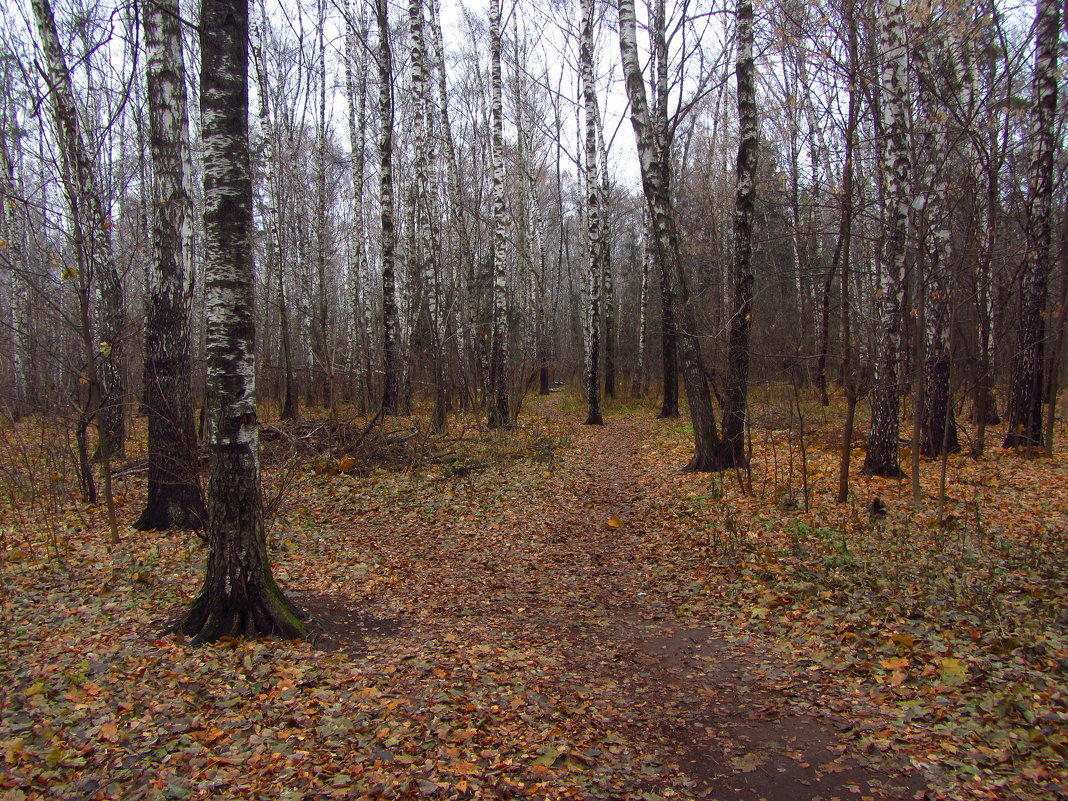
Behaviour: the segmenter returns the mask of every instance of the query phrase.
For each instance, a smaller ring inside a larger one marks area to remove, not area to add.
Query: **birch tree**
[[[679,417],[679,352],[677,319],[675,313],[676,298],[672,293],[672,281],[664,269],[665,263],[660,259],[658,239],[653,228],[653,219],[650,213],[646,230],[649,235],[646,245],[660,270],[661,310],[661,361],[663,388],[662,406],[658,418],[671,419]],[[651,24],[650,29],[651,58],[653,74],[652,126],[653,142],[661,151],[660,159],[668,168],[670,163],[671,135],[668,120],[668,58],[666,33],[667,17],[665,0],[655,0],[650,5]],[[665,168],[666,190],[670,196],[670,170]]]
[[[920,78],[919,107],[924,113],[921,118],[930,121],[930,130],[925,132],[925,147],[919,148],[926,166],[917,165],[917,175],[925,174],[922,202],[930,246],[921,245],[921,254],[926,256],[926,269],[919,271],[916,305],[923,304],[922,315],[924,331],[918,341],[923,347],[923,382],[919,452],[928,457],[957,452],[959,447],[950,386],[951,354],[952,277],[950,271],[952,252],[952,236],[949,210],[951,153],[949,137],[949,115],[940,108],[947,96],[940,97],[939,86],[934,85],[940,74],[956,75],[955,53],[959,48],[954,27],[950,25],[943,45],[932,48],[927,41],[935,37],[918,36],[912,51]],[[946,94],[953,91],[953,87],[946,87]],[[929,17],[926,24],[934,24]]]
[[[346,29],[345,46],[345,74],[351,157],[350,170],[353,198],[353,213],[348,256],[349,264],[349,293],[351,308],[349,327],[350,358],[355,376],[356,409],[362,414],[367,412],[369,390],[370,312],[367,302],[368,265],[364,203],[365,172],[367,63],[365,53],[367,27],[364,0],[357,0],[358,12],[353,9],[351,0],[345,0],[344,12]]]
[[[1017,346],[1012,359],[1012,370],[1004,447],[1042,445],[1042,397],[1044,384],[1045,316],[1051,267],[1052,215],[1056,113],[1058,88],[1057,69],[1061,7],[1057,0],[1036,0],[1035,61],[1032,83],[1031,138],[1032,153],[1028,171],[1026,246],[1022,276]]]
[[[224,636],[276,635],[293,639],[305,635],[305,627],[273,578],[268,557],[263,523],[259,452],[259,429],[255,384],[255,325],[253,299],[252,190],[248,132],[249,0],[204,0],[200,10],[201,100],[204,174],[208,441],[210,453],[208,488],[208,558],[204,585],[180,626],[197,643],[214,641]]]
[[[757,174],[758,132],[755,92],[754,39],[754,12],[751,0],[738,0],[736,12],[737,40],[736,80],[739,123],[739,145],[735,171],[736,179],[734,222],[734,252],[733,267],[734,293],[728,345],[728,371],[723,428],[723,466],[740,466],[746,463],[745,448],[745,424],[749,371],[749,345],[752,322],[753,296],[752,237]]]
[[[487,396],[488,424],[490,428],[505,428],[511,425],[509,402],[507,327],[507,221],[505,215],[505,177],[503,131],[503,98],[501,12],[501,0],[490,0],[491,133],[493,233],[492,320],[490,337],[489,384]]]
[[[280,190],[281,144],[278,128],[272,116],[272,100],[274,93],[269,83],[266,44],[267,40],[268,20],[265,4],[261,2],[250,42],[252,61],[256,74],[258,94],[258,118],[264,153],[264,169],[261,213],[266,226],[266,276],[275,276],[276,299],[279,317],[280,341],[283,366],[283,398],[281,416],[283,420],[293,421],[299,418],[299,401],[294,373],[294,349],[285,282],[285,271],[282,257],[281,194]]]
[[[328,191],[327,160],[328,140],[326,43],[325,32],[327,17],[325,0],[318,0],[317,6],[316,65],[318,111],[316,137],[315,174],[315,291],[314,320],[311,339],[312,354],[322,407],[335,411],[334,344],[332,340],[332,329],[330,297],[331,289],[328,254],[330,248],[328,224],[329,195]]]
[[[149,304],[145,335],[144,402],[148,417],[148,503],[133,527],[144,530],[177,527],[202,529],[205,513],[199,482],[197,444],[193,420],[191,326],[194,270],[192,263],[193,237],[191,172],[185,75],[177,0],[144,0],[142,12],[146,54],[149,121],[149,145],[154,179],[152,240],[154,257],[149,272]]]
[[[871,428],[863,472],[886,477],[902,477],[899,456],[899,407],[898,358],[901,308],[911,199],[911,167],[909,155],[906,108],[907,98],[907,60],[905,15],[902,0],[883,0],[882,7],[880,54],[883,60],[881,70],[882,136],[882,177],[886,182],[886,214],[884,242],[880,267],[881,283],[876,293],[876,304],[878,336],[871,400]]]
[[[396,244],[393,163],[394,111],[392,50],[387,0],[374,0],[378,34],[379,108],[380,122],[379,150],[380,168],[380,239],[383,304],[382,341],[383,376],[382,413],[393,415],[399,413],[401,400],[401,376],[398,349],[400,336],[396,286],[395,258]]]
[[[693,310],[689,298],[680,258],[676,216],[673,202],[669,190],[667,153],[658,140],[658,132],[652,127],[645,83],[638,56],[634,0],[619,0],[619,33],[624,75],[631,108],[631,120],[637,144],[644,193],[649,210],[658,253],[673,306],[675,320],[679,325],[679,346],[694,432],[695,453],[685,469],[693,471],[717,470],[723,467],[722,455],[717,448],[717,426],[698,341]]]
[[[122,455],[125,437],[124,388],[120,359],[124,351],[125,295],[112,249],[111,234],[112,221],[102,193],[101,182],[79,119],[72,81],[58,36],[50,0],[34,0],[31,4],[45,61],[44,72],[51,100],[54,126],[61,157],[63,187],[71,213],[72,232],[78,260],[83,303],[81,336],[90,391],[96,393],[90,414],[97,418],[99,454],[105,460],[105,481],[109,480],[108,460]],[[87,304],[94,287],[99,290],[102,306],[98,331],[94,328]]]
[[[600,377],[601,289],[604,271],[602,240],[603,235],[601,219],[602,215],[598,141],[600,124],[593,67],[593,0],[581,0],[580,69],[583,92],[585,123],[585,169],[587,238],[586,301],[583,320],[584,360],[584,386],[587,405],[586,425],[602,425]]]
[[[440,262],[437,246],[436,206],[432,180],[432,151],[429,137],[430,86],[423,0],[409,0],[409,22],[411,41],[411,73],[413,116],[413,201],[412,214],[415,275],[419,276],[425,301],[425,333],[434,394],[432,426],[436,433],[441,433],[446,429],[447,385],[443,348],[444,332],[440,287]]]

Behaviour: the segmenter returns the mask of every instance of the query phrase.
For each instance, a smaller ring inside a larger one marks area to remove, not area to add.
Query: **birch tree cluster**
[[[249,5],[249,149],[253,189],[255,380],[259,401],[289,420],[315,409],[426,415],[439,432],[458,411],[478,414],[493,427],[511,427],[528,394],[580,381],[589,424],[602,423],[605,396],[654,396],[664,417],[680,414],[680,380],[695,427],[695,470],[745,464],[751,382],[785,382],[870,413],[864,470],[902,476],[898,447],[912,436],[913,451],[931,455],[989,444],[1049,448],[1064,351],[1068,214],[1064,108],[1057,63],[1066,25],[1056,1],[776,0],[762,4],[676,0],[490,0],[486,3],[374,0],[296,3],[254,0]],[[0,70],[0,405],[10,418],[56,412],[72,421],[87,493],[93,488],[91,459],[122,457],[126,421],[165,402],[149,368],[158,346],[144,327],[160,300],[152,236],[163,212],[162,186],[182,186],[189,210],[170,222],[187,251],[167,308],[187,308],[191,405],[200,407],[206,374],[203,148],[196,4],[166,4],[183,48],[152,52],[143,21],[159,17],[151,3],[29,0],[4,4]],[[186,173],[163,175],[152,155],[150,63],[184,83]]]

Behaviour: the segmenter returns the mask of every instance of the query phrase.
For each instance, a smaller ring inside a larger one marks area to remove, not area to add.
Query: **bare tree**
[[[193,297],[191,160],[189,147],[186,90],[178,4],[175,0],[145,0],[142,10],[146,55],[151,158],[154,178],[153,261],[149,274],[150,299],[145,334],[144,404],[148,415],[148,500],[134,527],[140,529],[203,528],[205,511],[198,479],[198,459],[192,400],[191,306]]]
[[[72,232],[78,265],[77,274],[79,289],[79,327],[88,397],[83,405],[79,429],[83,438],[83,478],[90,499],[96,501],[90,473],[84,459],[84,431],[88,421],[95,418],[98,432],[98,453],[103,462],[105,493],[112,540],[117,540],[118,532],[111,489],[111,459],[123,455],[125,434],[124,385],[120,361],[125,313],[125,295],[113,253],[110,233],[112,221],[101,190],[101,183],[79,120],[72,81],[59,40],[50,0],[35,0],[31,3],[45,59],[44,73],[51,97],[56,138],[60,145],[63,185],[71,215]],[[99,291],[102,304],[99,332],[95,330],[90,306],[95,289]]]
[[[751,0],[738,0],[736,15],[737,34],[736,71],[739,124],[739,142],[735,173],[736,177],[734,224],[734,258],[733,263],[734,295],[728,343],[728,376],[723,426],[723,466],[740,466],[746,464],[745,445],[745,425],[749,372],[749,343],[752,324],[753,296],[752,237],[757,174],[758,134],[755,87],[753,6]]]
[[[255,326],[253,301],[252,188],[248,133],[248,65],[249,23],[248,0],[204,0],[201,10],[200,39],[205,211],[205,255],[208,327],[208,439],[210,458],[208,489],[208,559],[204,585],[180,626],[196,643],[213,641],[223,636],[277,635],[293,639],[306,632],[293,607],[272,578],[263,524],[259,461],[259,428],[255,387]]]
[[[580,68],[584,102],[585,126],[585,167],[587,239],[586,299],[583,320],[584,364],[584,387],[587,406],[586,425],[602,425],[600,375],[601,294],[604,269],[602,239],[602,214],[607,211],[601,207],[602,195],[600,181],[598,140],[600,124],[593,67],[593,0],[581,0],[581,14]]]
[[[395,261],[396,241],[394,198],[393,158],[394,136],[393,61],[387,0],[374,0],[378,34],[378,56],[380,135],[379,142],[380,172],[380,240],[383,301],[382,343],[383,363],[383,380],[382,409],[384,413],[394,415],[400,411],[402,385],[398,350],[399,344],[399,312],[397,303]]]
[[[888,477],[902,476],[899,457],[899,416],[898,355],[900,344],[900,321],[911,198],[911,168],[908,142],[906,25],[902,0],[883,0],[881,39],[882,74],[881,79],[883,176],[887,183],[887,215],[881,266],[881,284],[876,294],[877,321],[879,333],[871,398],[872,414],[869,442],[863,469],[865,473]]]
[[[350,167],[353,197],[353,213],[349,252],[349,291],[351,314],[349,322],[349,343],[355,378],[356,405],[359,412],[364,414],[368,408],[370,369],[369,365],[370,345],[370,312],[367,296],[368,263],[364,206],[367,78],[365,2],[358,0],[358,14],[352,7],[351,0],[345,0],[345,72],[351,157]]]
[[[696,331],[696,323],[681,265],[675,210],[670,193],[665,150],[658,141],[657,131],[652,127],[644,80],[638,56],[634,0],[619,0],[619,32],[624,75],[631,108],[631,119],[636,138],[644,191],[649,209],[659,257],[670,294],[676,321],[679,325],[679,341],[684,377],[694,431],[695,453],[685,469],[693,471],[719,470],[724,466],[722,455],[717,446],[717,427]]]
[[[489,428],[502,428],[511,426],[509,402],[507,337],[507,241],[505,209],[505,176],[503,134],[503,113],[501,17],[501,0],[490,0],[491,127],[491,152],[493,176],[493,254],[492,323],[490,336],[489,389],[487,400]]]
[[[1058,94],[1057,71],[1057,52],[1059,44],[1061,6],[1056,0],[1037,0],[1035,29],[1036,42],[1032,92],[1032,152],[1028,175],[1026,249],[1021,284],[1020,314],[1017,347],[1012,360],[1012,373],[1004,447],[1023,446],[1038,446],[1042,444],[1042,403],[1044,372],[1045,314],[1051,268],[1052,212],[1055,136],[1054,127]]]

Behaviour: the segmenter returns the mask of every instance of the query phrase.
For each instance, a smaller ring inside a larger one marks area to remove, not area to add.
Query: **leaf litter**
[[[321,458],[289,472],[269,535],[277,577],[312,619],[310,642],[232,641],[195,649],[167,629],[198,587],[206,553],[195,538],[176,532],[144,532],[109,547],[102,510],[57,505],[58,535],[13,517],[4,521],[0,655],[0,799],[365,798],[727,799],[764,798],[1058,798],[1066,792],[1065,589],[1060,563],[1066,529],[1065,458],[1033,460],[997,453],[979,462],[951,456],[952,507],[949,526],[909,506],[904,485],[855,477],[856,504],[832,504],[834,452],[810,445],[811,512],[782,503],[782,474],[763,469],[775,453],[757,453],[752,494],[733,476],[683,476],[686,430],[630,408],[611,414],[605,429],[580,426],[552,404],[541,404],[521,430],[494,443],[452,444],[449,459],[412,459],[406,469],[323,470]],[[144,499],[135,481],[124,481],[118,503],[126,531]],[[863,506],[876,493],[890,511],[876,520]],[[924,481],[936,481],[937,463],[929,463]]]

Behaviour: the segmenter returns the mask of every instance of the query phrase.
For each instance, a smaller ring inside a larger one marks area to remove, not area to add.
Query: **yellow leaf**
[[[618,516],[612,516],[607,522],[607,526],[614,528],[617,528],[621,526],[622,522]]]
[[[897,657],[879,661],[881,666],[885,669],[890,670],[900,670],[908,667],[910,663],[908,659]]]
[[[30,697],[44,693],[45,687],[43,680],[38,680],[30,685],[25,692],[26,697]]]
[[[914,648],[915,642],[915,637],[911,634],[906,632],[904,633],[895,633],[891,635],[891,639],[896,643],[910,649]]]
[[[13,764],[18,761],[24,751],[24,741],[20,738],[17,738],[7,741],[3,744],[5,761],[9,764]]]
[[[966,665],[958,659],[947,657],[940,660],[942,669],[940,677],[943,684],[958,685],[962,684],[968,680],[968,671]]]

